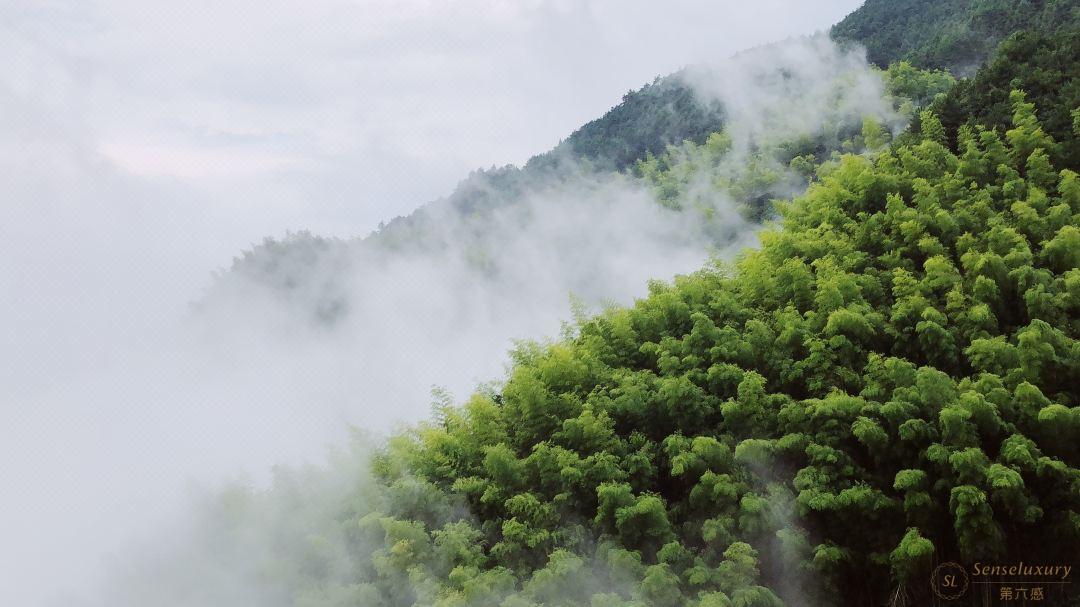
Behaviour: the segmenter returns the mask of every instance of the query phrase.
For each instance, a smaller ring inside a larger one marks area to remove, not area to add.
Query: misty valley
[[[197,112],[228,117],[236,132],[197,127],[194,144],[167,153],[114,145],[102,156],[93,134],[119,126],[39,121],[22,68],[0,72],[0,106],[13,108],[8,137],[19,145],[0,188],[13,202],[0,218],[10,293],[0,311],[9,325],[0,454],[9,498],[0,603],[79,607],[762,607],[836,605],[1080,605],[1080,584],[1070,578],[1080,552],[1080,2],[868,0],[839,8],[840,22],[786,39],[765,23],[761,42],[660,75],[541,154],[469,173],[449,194],[407,211],[387,210],[371,233],[343,235],[291,224],[237,254],[211,277],[186,270],[204,242],[230,239],[210,226],[259,222],[260,216],[303,217],[308,188],[336,187],[328,162],[346,148],[333,129],[287,133],[286,119],[360,115],[357,109],[326,108],[236,70],[165,86],[150,76],[131,77],[131,99],[162,87],[168,113],[122,116],[118,125],[194,123]],[[13,31],[10,56],[74,62],[63,77],[40,71],[41,105],[121,78],[106,71],[78,72],[124,44],[104,36],[93,53],[37,45],[47,29],[32,19]],[[364,74],[362,55],[421,17],[393,11],[380,28],[359,29],[360,50],[345,48],[353,27],[337,6],[318,17],[310,48]],[[348,189],[415,187],[383,170],[381,162],[432,164],[439,128],[420,128],[423,153],[373,160],[381,140],[345,160]],[[489,7],[497,28],[528,42],[566,10],[542,1],[532,8]],[[501,69],[495,49],[466,55],[469,26],[462,25],[426,60]],[[297,89],[343,91],[328,66],[282,60]],[[89,17],[58,6],[33,18],[97,39]],[[419,112],[405,83],[378,111]],[[593,3],[572,21],[586,34],[609,14]],[[42,253],[36,225],[70,243]],[[548,78],[543,69],[506,41],[507,57]],[[305,7],[292,5],[267,32],[301,18]],[[201,195],[213,203],[202,219],[183,201]],[[439,8],[408,8],[436,13],[416,31],[438,32]],[[253,141],[264,147],[242,158],[226,151]],[[407,66],[425,56],[393,46]],[[555,37],[548,61],[568,61]],[[94,253],[86,233],[111,243]],[[17,291],[38,284],[39,303]],[[263,135],[255,115],[281,130]],[[232,115],[213,92],[244,110]]]

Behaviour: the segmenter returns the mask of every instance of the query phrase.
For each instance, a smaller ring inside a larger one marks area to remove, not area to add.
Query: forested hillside
[[[654,283],[649,298],[583,321],[565,341],[518,346],[506,384],[479,392],[461,406],[439,400],[433,420],[396,437],[373,457],[374,479],[357,485],[350,497],[321,489],[321,476],[286,475],[266,494],[236,493],[209,512],[209,527],[247,538],[264,525],[279,525],[264,556],[251,563],[267,604],[497,606],[723,606],[929,604],[929,573],[935,562],[1002,559],[1068,563],[1080,542],[1080,343],[1080,175],[1053,166],[1047,151],[1055,144],[1019,90],[1007,133],[964,126],[952,151],[939,118],[927,110],[909,141],[869,156],[845,155],[820,167],[809,192],[782,208],[783,222],[762,235],[762,248],[667,284]],[[1067,604],[1065,586],[1049,590],[1053,604]],[[229,552],[212,556],[228,568]]]
[[[1071,109],[1077,106],[1077,28],[1080,24],[1080,5],[1074,0],[1045,0],[1017,2],[998,0],[951,0],[941,2],[870,0],[833,28],[832,38],[865,45],[871,61],[888,70],[884,75],[899,114],[910,120],[915,108],[928,105],[936,94],[948,90],[954,81],[933,70],[948,67],[958,74],[974,71],[1002,39],[1025,28],[1032,28],[1009,39],[991,64],[955,89],[937,110],[953,144],[960,122],[977,122],[992,127],[1004,128],[1012,112],[1007,97],[1014,86],[1024,89],[1040,111],[1047,130],[1059,141],[1051,153],[1060,165],[1075,168],[1079,149],[1073,131]],[[637,91],[630,91],[605,115],[582,126],[555,148],[532,158],[523,168],[508,166],[473,172],[446,198],[426,204],[410,215],[389,220],[363,245],[393,252],[445,250],[446,240],[477,240],[492,230],[481,218],[517,204],[535,192],[579,178],[585,172],[641,172],[638,163],[663,158],[669,148],[704,144],[711,134],[722,131],[730,117],[719,97],[704,95],[684,71],[657,79]],[[797,194],[797,189],[772,188],[792,176],[781,173],[792,160],[804,175],[859,130],[842,124],[818,125],[815,133],[786,133],[787,142],[764,142],[777,153],[755,152],[758,162],[745,171],[759,175],[767,187],[741,180],[732,192],[751,219],[763,219],[771,196]],[[326,249],[325,242],[307,243],[308,235],[300,234],[282,240],[269,240],[242,255],[224,276],[243,274],[270,285],[301,284],[311,277],[293,262],[278,259],[296,243],[303,259],[314,260],[310,250]],[[333,318],[344,309],[342,301],[320,303],[318,318]],[[266,275],[266,269],[286,266],[295,270],[288,279]],[[447,234],[443,227],[463,220],[468,229]],[[825,135],[824,126],[838,126],[841,130]],[[354,250],[359,237],[343,244]],[[489,259],[488,251],[474,255],[475,259]],[[312,289],[333,291],[325,284]],[[220,292],[221,281],[210,290]]]
[[[887,144],[920,107],[954,84],[950,75],[900,65],[883,72],[868,67],[859,52],[844,52],[822,35],[763,47],[705,67],[673,74],[629,95],[607,115],[583,127],[554,149],[529,161],[524,167],[508,166],[473,172],[451,195],[390,221],[366,237],[335,241],[303,233],[267,240],[241,256],[214,283],[198,308],[212,309],[221,301],[261,294],[295,308],[293,318],[333,324],[366,307],[367,289],[342,284],[345,276],[380,274],[403,262],[452,265],[461,282],[500,286],[526,262],[528,274],[546,273],[559,278],[557,297],[564,301],[570,291],[595,304],[616,294],[595,279],[598,262],[589,276],[578,251],[589,250],[588,258],[622,256],[608,265],[626,263],[635,248],[651,259],[697,255],[693,269],[712,251],[740,245],[772,212],[771,201],[803,192],[816,164],[836,153],[866,148],[860,134],[866,121],[873,124],[875,146]],[[609,226],[611,243],[595,228],[598,223]],[[712,81],[724,81],[724,88],[709,88]],[[553,248],[554,238],[566,244]]]
[[[363,242],[299,237],[300,264],[279,267],[275,240],[237,262],[232,272],[264,273],[277,290],[313,289],[330,302],[323,321],[348,312],[331,282],[312,285],[311,259],[358,260],[374,268],[429,252],[462,254],[469,280],[503,273],[519,233],[589,237],[604,223],[579,214],[547,233],[537,219],[536,193],[573,190],[565,214],[612,186],[647,196],[648,205],[690,220],[678,230],[709,243],[736,242],[747,224],[759,231],[760,246],[668,282],[653,281],[645,298],[576,319],[557,340],[517,343],[504,381],[484,385],[462,403],[436,390],[431,419],[331,462],[325,469],[281,470],[268,490],[231,489],[205,508],[184,555],[255,582],[239,596],[224,578],[176,581],[177,589],[122,580],[124,600],[149,605],[162,595],[231,596],[262,605],[405,607],[744,607],[935,604],[929,576],[940,562],[1075,563],[1080,539],[1080,152],[1077,9],[1074,1],[870,1],[834,28],[834,37],[864,43],[881,71],[841,69],[813,87],[794,88],[805,75],[777,65],[751,78],[794,92],[758,115],[701,99],[688,74],[656,81],[526,166],[474,173],[452,196],[385,227]],[[1080,605],[1073,587],[1047,587],[1047,605]],[[180,570],[167,555],[140,564],[152,569]],[[973,591],[951,605],[980,605],[985,596]],[[967,80],[921,66],[974,74]],[[790,120],[813,104],[812,120]]]
[[[657,80],[637,91],[628,92],[621,102],[603,116],[582,126],[552,151],[531,160],[530,164],[545,162],[552,155],[568,153],[573,157],[588,160],[600,166],[623,170],[648,154],[661,154],[668,145],[675,145],[687,141],[702,143],[709,134],[720,130],[724,123],[723,107],[715,100],[705,100],[683,81],[680,74],[673,74]]]
[[[832,28],[832,36],[838,40],[856,42],[865,46],[872,62],[882,67],[903,59],[923,68],[949,69],[956,74],[965,75],[974,71],[992,54],[999,42],[1016,31],[1030,29],[1048,33],[1080,25],[1080,4],[1073,0],[867,0],[865,4]]]
[[[880,604],[897,592],[926,601],[930,560],[994,558],[1070,559],[1080,540],[1080,395],[1071,379],[1080,375],[1077,282],[1080,278],[1080,179],[1069,170],[1059,174],[1046,159],[1051,140],[1042,133],[1031,106],[1014,93],[1014,126],[1004,140],[988,130],[964,130],[959,157],[945,148],[939,121],[926,114],[920,143],[883,154],[872,161],[849,156],[826,171],[822,182],[785,211],[784,227],[763,237],[763,248],[735,264],[656,287],[651,298],[584,323],[576,340],[518,352],[516,366],[501,393],[476,396],[465,408],[442,410],[443,419],[387,453],[380,469],[390,486],[416,475],[435,490],[462,494],[476,523],[440,519],[438,510],[379,519],[389,549],[410,546],[403,569],[421,573],[433,566],[419,547],[466,523],[476,548],[449,564],[467,577],[438,583],[441,604],[499,604],[503,575],[524,580],[525,604],[624,604],[633,597],[652,605],[721,604],[765,605],[809,595],[831,604]],[[605,572],[607,583],[590,581],[596,569]]]
[[[1008,127],[1011,116],[1010,90],[1016,86],[1027,92],[1028,101],[1035,104],[1045,131],[1057,142],[1048,152],[1059,166],[1080,170],[1080,139],[1076,133],[1077,110],[1080,106],[1080,29],[1073,28],[1050,34],[1034,31],[1019,32],[1004,41],[991,62],[979,70],[973,78],[961,81],[941,103],[939,109],[950,140],[954,142],[961,124],[983,124],[1004,132]]]

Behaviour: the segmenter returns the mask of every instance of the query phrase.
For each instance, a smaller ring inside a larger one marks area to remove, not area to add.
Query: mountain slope
[[[920,67],[938,69],[947,68],[957,74],[970,74],[990,56],[1000,41],[1018,30],[1033,29],[1048,33],[1080,24],[1080,2],[1072,0],[868,0],[862,6],[833,27],[832,36],[839,41],[856,42],[866,46],[870,61],[882,67],[900,60],[906,60]]]
[[[705,99],[683,80],[680,72],[656,80],[639,90],[626,93],[621,102],[602,116],[582,126],[552,151],[532,160],[530,164],[544,161],[547,156],[567,153],[574,158],[585,159],[601,167],[622,170],[649,154],[656,155],[662,153],[667,146],[679,144],[687,140],[702,144],[708,135],[723,129],[725,114],[718,101]]]
[[[511,166],[472,173],[451,195],[391,221],[372,234],[327,246],[325,242],[300,243],[311,236],[299,235],[284,243],[269,241],[242,257],[212,285],[206,300],[220,299],[242,281],[240,291],[249,295],[266,286],[268,297],[309,306],[294,316],[334,322],[365,306],[346,293],[365,298],[367,290],[336,285],[352,275],[382,276],[388,267],[427,261],[466,282],[504,289],[517,270],[554,279],[549,295],[564,299],[570,291],[594,303],[628,291],[625,282],[612,291],[613,277],[606,283],[587,276],[591,262],[593,276],[605,266],[655,267],[659,277],[693,269],[677,263],[664,270],[663,261],[697,256],[698,261],[737,242],[772,214],[771,200],[803,191],[811,174],[806,170],[832,154],[864,145],[859,136],[868,120],[883,143],[906,123],[910,109],[952,81],[947,76],[922,78],[913,69],[902,78],[872,71],[858,53],[844,52],[823,36],[758,48],[711,66],[670,75],[631,95],[604,116],[578,130],[555,149],[518,168]],[[681,183],[654,180],[656,163],[686,167]],[[294,244],[300,253],[292,260],[263,258],[284,258]],[[640,287],[648,277],[624,271]],[[287,270],[288,276],[272,277],[266,269]],[[710,136],[724,145],[704,146]],[[637,204],[655,198],[655,206]]]
[[[1026,92],[1028,101],[1034,104],[1044,128],[1056,141],[1056,145],[1048,151],[1059,166],[1080,170],[1080,141],[1076,111],[1080,106],[1080,29],[1072,28],[1049,34],[1035,31],[1018,32],[1003,42],[991,62],[979,70],[973,78],[961,81],[937,107],[947,131],[954,142],[960,124],[982,124],[1004,132],[1009,128],[1012,113],[1009,95],[1012,88],[1020,88]]]
[[[287,476],[268,493],[241,491],[208,513],[204,527],[244,538],[269,538],[243,566],[261,593],[303,606],[570,607],[776,607],[788,605],[929,604],[935,600],[927,581],[938,562],[1069,562],[1080,542],[1080,396],[1073,379],[1080,370],[1080,176],[1051,166],[1045,150],[1052,144],[1019,91],[1008,136],[980,128],[963,135],[961,156],[946,148],[943,128],[932,112],[922,115],[921,133],[872,157],[848,155],[819,168],[820,181],[784,209],[782,224],[762,236],[762,247],[730,266],[708,267],[669,285],[654,283],[645,299],[580,322],[574,335],[549,344],[520,344],[505,384],[482,390],[458,407],[440,398],[432,420],[393,438],[372,460],[375,479],[353,480],[354,493],[296,490],[321,485]],[[1046,587],[1047,604],[1069,604],[1068,587]],[[229,552],[213,551],[208,558],[223,571],[236,570]],[[125,592],[170,592],[127,583]],[[974,592],[955,604],[980,604]]]
[[[659,78],[637,91],[632,91],[603,116],[582,126],[552,150],[534,157],[522,168],[510,166],[474,172],[446,198],[424,205],[409,216],[394,218],[364,241],[384,252],[436,252],[445,249],[449,241],[474,240],[491,227],[479,219],[514,205],[527,196],[555,184],[579,181],[585,172],[622,172],[651,157],[661,157],[667,148],[689,142],[702,145],[711,134],[721,131],[730,117],[716,97],[704,96],[689,82],[685,71]],[[883,66],[903,57],[923,66],[966,66],[976,64],[1000,38],[1024,26],[1043,25],[1049,31],[1080,23],[1078,0],[1041,0],[1015,3],[992,0],[950,0],[943,2],[870,0],[833,28],[833,38],[867,44],[871,60]],[[1042,112],[1044,104],[1056,108],[1045,123],[1063,147],[1055,159],[1068,165],[1078,148],[1069,134],[1071,116],[1063,109],[1076,95],[1072,84],[1076,64],[1074,38],[1048,39],[1046,34],[1032,34],[1008,50],[1009,58],[982,74],[978,83],[961,86],[939,110],[953,140],[960,115],[993,126],[1003,125],[1010,116],[1007,94],[1013,84],[1025,89]],[[301,249],[301,258],[313,260],[310,249],[326,250],[325,242],[305,242],[309,236],[302,233],[280,241],[270,240],[239,257],[230,272],[264,277],[266,282],[293,286],[306,280],[303,268],[262,257],[286,253],[292,243]],[[907,73],[902,69],[888,73],[892,95],[911,98],[915,107],[927,104],[932,96],[950,83]],[[736,193],[737,202],[755,219],[765,218],[768,201],[776,192],[752,186]],[[826,147],[819,142],[788,142],[782,163],[813,153],[819,161],[836,149],[836,142],[857,133],[849,130]],[[319,318],[335,318],[347,308],[339,301],[318,303]],[[281,266],[292,268],[290,277],[271,277],[265,270]],[[1062,98],[1042,99],[1059,85]],[[462,228],[447,234],[441,227],[449,222]],[[1038,58],[1021,62],[1016,55],[1034,56]],[[973,111],[973,104],[984,108],[981,114]],[[349,248],[361,239],[348,240]],[[1054,63],[1067,67],[1055,71]],[[469,217],[470,225],[457,221]],[[324,285],[312,288],[333,291]],[[960,95],[975,96],[962,101]]]
[[[936,600],[928,583],[937,562],[1070,562],[1080,541],[1080,366],[1080,182],[1054,134],[1065,134],[1073,100],[1071,66],[1053,67],[1073,54],[1069,38],[1020,34],[969,84],[942,96],[952,79],[897,64],[884,80],[908,92],[907,103],[887,103],[887,114],[934,100],[912,129],[894,138],[877,115],[835,111],[846,92],[868,90],[850,71],[812,96],[785,87],[803,80],[779,64],[763,76],[788,95],[751,126],[775,125],[822,99],[830,100],[810,133],[790,129],[741,138],[735,111],[725,115],[725,130],[638,160],[628,174],[579,163],[572,143],[523,169],[511,167],[474,175],[450,198],[391,224],[365,242],[363,288],[379,292],[369,272],[404,259],[431,263],[447,250],[467,253],[469,272],[452,278],[474,290],[523,250],[513,246],[522,235],[539,234],[541,247],[571,251],[570,262],[591,281],[604,277],[572,243],[590,239],[621,216],[663,209],[694,213],[691,230],[724,225],[707,201],[758,205],[781,222],[762,232],[760,249],[666,283],[651,282],[648,297],[580,320],[555,341],[517,345],[504,383],[486,385],[460,405],[439,394],[429,421],[407,429],[378,448],[368,471],[282,473],[268,491],[235,490],[208,510],[193,539],[211,548],[193,551],[202,566],[236,575],[268,605],[407,607],[776,607],[788,605],[926,605]],[[646,140],[614,131],[651,120],[628,110],[609,115],[577,139],[583,157],[625,163]],[[646,188],[656,199],[600,217],[572,214],[608,183]],[[223,574],[208,581],[181,579],[176,588],[126,581],[121,588],[145,604],[234,581]],[[532,196],[552,184],[573,186],[562,207]],[[393,299],[391,311],[431,294],[437,267],[417,291]],[[543,266],[517,267],[515,289],[541,279]],[[1067,587],[1047,587],[1047,604],[1070,604]],[[936,17],[959,20],[969,5],[958,3]],[[337,251],[341,243],[316,241],[305,252]],[[774,207],[771,199],[806,187],[806,193]],[[1031,84],[1030,103],[1012,83]],[[618,256],[639,247],[635,232]],[[430,334],[441,326],[410,317]],[[537,218],[563,217],[551,230]],[[974,592],[955,604],[979,604]],[[186,571],[164,559],[162,569]]]

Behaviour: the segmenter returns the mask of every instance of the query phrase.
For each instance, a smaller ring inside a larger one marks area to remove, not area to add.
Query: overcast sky
[[[31,139],[80,137],[81,153],[100,155],[119,172],[194,188],[205,203],[237,211],[251,228],[237,238],[306,227],[326,234],[353,235],[448,192],[471,169],[522,161],[553,146],[579,125],[606,112],[627,91],[690,63],[724,57],[750,46],[826,28],[859,5],[857,0],[672,1],[582,0],[467,1],[377,0],[360,1],[200,0],[181,2],[51,0],[0,2],[0,124]],[[25,116],[4,106],[22,103],[45,115]]]
[[[0,0],[0,492],[15,496],[0,511],[0,604],[36,605],[34,596],[63,578],[73,583],[92,558],[77,550],[116,535],[105,520],[135,517],[150,509],[133,499],[130,513],[90,494],[94,489],[116,493],[136,486],[92,450],[126,441],[152,444],[170,433],[198,434],[162,415],[159,429],[114,423],[113,410],[169,405],[169,386],[144,385],[125,401],[97,384],[139,374],[126,366],[133,352],[147,351],[209,282],[211,272],[263,237],[306,228],[322,234],[352,237],[447,193],[474,168],[524,162],[616,104],[624,93],[686,65],[720,59],[748,47],[823,30],[859,5],[859,0],[684,1],[594,0],[461,1],[377,0],[363,2],[194,0],[182,2],[55,0]],[[159,460],[146,459],[144,477],[165,476]],[[35,566],[54,562],[56,572]]]
[[[0,370],[0,379],[51,381],[63,362],[92,344],[106,350],[122,332],[138,335],[181,312],[209,284],[211,271],[228,266],[233,256],[265,237],[303,229],[344,237],[366,234],[381,222],[448,193],[472,169],[525,161],[616,104],[625,92],[687,65],[724,58],[749,47],[825,29],[859,5],[858,0],[774,0],[713,2],[617,0],[463,0],[370,0],[362,2],[311,0],[197,0],[165,3],[142,0],[0,0],[0,320],[0,341],[16,345]]]

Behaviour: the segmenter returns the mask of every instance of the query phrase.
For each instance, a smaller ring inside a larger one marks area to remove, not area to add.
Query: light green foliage
[[[1029,28],[1049,32],[1072,29],[1080,24],[1080,14],[1072,0],[1015,1],[1009,0],[866,0],[860,7],[831,29],[836,40],[857,42],[866,47],[871,61],[883,67],[900,60],[908,60],[920,67],[949,68],[956,74],[969,71],[991,55],[1000,41],[1014,31]]]
[[[903,582],[916,583],[920,580],[919,576],[927,570],[934,552],[934,547],[932,542],[921,536],[918,529],[913,527],[909,529],[897,547],[890,555],[890,560],[895,578]]]
[[[1015,95],[1015,124],[1003,141],[992,132],[972,131],[964,152],[967,165],[949,150],[935,114],[922,114],[922,140],[871,157],[843,156],[804,197],[784,209],[783,226],[765,233],[761,250],[744,255],[733,270],[708,269],[660,286],[630,309],[615,309],[582,323],[576,338],[521,356],[496,404],[482,406],[483,420],[463,411],[451,429],[431,427],[420,434],[408,465],[447,490],[477,485],[462,493],[492,550],[468,558],[515,571],[531,601],[538,599],[536,577],[558,579],[549,561],[561,552],[589,557],[587,534],[572,522],[591,521],[593,531],[618,545],[629,584],[598,603],[639,600],[648,605],[772,605],[791,588],[775,575],[775,564],[794,557],[796,569],[815,573],[800,585],[809,596],[825,597],[834,588],[867,588],[844,599],[852,603],[881,600],[890,587],[921,584],[932,559],[1032,554],[1080,540],[1078,480],[1078,395],[1070,378],[1080,376],[1076,296],[1078,203],[1071,174],[1056,174],[1041,150],[1052,143],[1020,94]],[[654,162],[642,166],[660,186],[679,166]],[[489,445],[446,451],[479,435],[491,437]],[[726,154],[726,140],[718,135],[703,146]],[[454,461],[448,469],[431,462]]]
[[[954,152],[934,113],[922,113],[918,135],[880,147],[873,123],[862,128],[864,140],[882,149],[873,154],[839,156],[820,171],[805,195],[782,207],[782,222],[761,234],[762,246],[727,266],[712,266],[668,284],[653,283],[648,298],[579,322],[578,329],[557,343],[520,345],[504,386],[454,407],[442,402],[436,419],[391,440],[373,463],[379,486],[376,508],[344,508],[339,519],[354,575],[320,575],[318,549],[306,554],[303,605],[437,605],[441,607],[616,606],[774,607],[783,604],[885,604],[899,594],[929,604],[927,581],[931,562],[998,558],[1046,562],[1067,561],[1080,541],[1080,314],[1080,184],[1074,173],[1058,170],[1045,148],[1054,144],[1023,95],[1015,94],[1012,126],[1006,134],[968,127]],[[670,155],[638,166],[646,179],[681,196],[689,166]],[[710,162],[729,153],[730,140],[718,135],[682,150],[688,162]]]
[[[659,202],[669,208],[708,210],[713,207],[712,199],[721,195],[729,196],[748,219],[761,220],[773,215],[773,201],[804,190],[807,184],[815,179],[819,161],[830,159],[841,151],[878,152],[890,143],[891,134],[878,118],[869,115],[852,117],[837,109],[823,118],[823,123],[815,132],[795,133],[765,124],[765,131],[755,135],[736,149],[732,138],[727,132],[712,133],[702,144],[689,141],[668,147],[664,154],[650,154],[636,163],[633,173],[651,186]],[[954,85],[956,81],[947,72],[918,70],[905,62],[879,72],[885,84],[886,95],[897,113],[908,117]],[[844,99],[852,83],[841,77],[831,83],[835,99]],[[792,105],[801,102],[792,98]]]
[[[956,80],[949,72],[942,70],[921,70],[906,61],[891,63],[883,73],[889,90],[894,97],[909,100],[915,105],[922,106],[927,105],[939,95],[947,93],[956,84]]]

